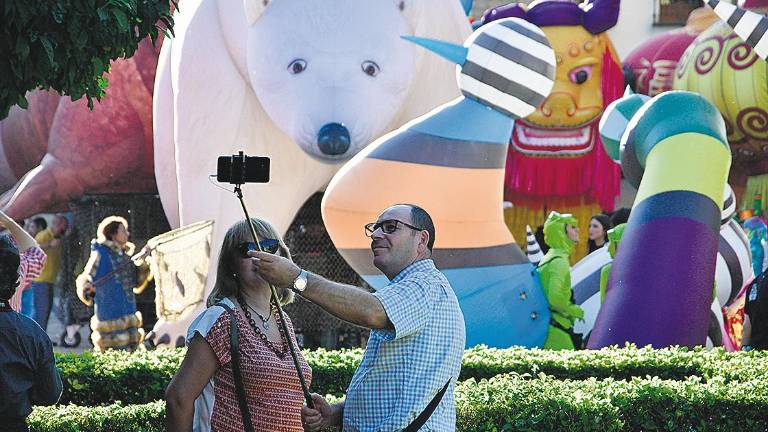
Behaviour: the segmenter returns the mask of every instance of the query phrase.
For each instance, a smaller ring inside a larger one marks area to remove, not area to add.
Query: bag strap
[[[433,398],[427,406],[412,423],[405,428],[402,432],[417,432],[426,422],[439,404],[451,381],[450,378],[443,387]]]
[[[230,319],[230,339],[231,359],[235,385],[237,395],[244,426],[246,432],[253,432],[253,427],[251,423],[251,419],[241,375],[239,345],[239,332],[235,313],[233,309],[223,302],[216,303],[228,312]]]

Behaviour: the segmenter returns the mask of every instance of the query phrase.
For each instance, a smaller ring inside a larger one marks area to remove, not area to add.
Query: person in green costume
[[[615,258],[617,249],[623,235],[626,223],[624,223],[616,226],[607,232],[608,240],[609,240],[608,251],[611,257]],[[604,302],[606,294],[606,290],[608,279],[612,265],[612,263],[608,263],[601,269],[600,282],[600,299],[601,303]]]
[[[550,349],[575,349],[571,329],[576,319],[583,319],[584,311],[577,305],[572,302],[571,282],[569,257],[579,239],[578,220],[569,214],[561,214],[552,210],[545,223],[543,229],[546,243],[551,247],[537,268],[544,291],[548,301],[551,313],[551,319],[547,338],[544,347]]]

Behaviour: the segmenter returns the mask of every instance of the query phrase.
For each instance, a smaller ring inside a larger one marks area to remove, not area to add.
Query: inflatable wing
[[[372,265],[372,255],[368,240],[363,234],[363,225],[374,220],[382,209],[397,203],[415,203],[430,212],[436,227],[436,240],[433,258],[452,284],[464,313],[467,330],[467,347],[481,343],[504,348],[512,345],[541,346],[546,338],[549,315],[548,307],[534,268],[504,225],[502,206],[504,170],[508,143],[514,120],[530,113],[546,98],[552,88],[555,68],[555,55],[542,31],[528,22],[513,18],[496,21],[480,28],[461,46],[412,37],[407,38],[461,65],[458,77],[463,96],[406,125],[373,143],[341,169],[330,183],[322,204],[323,217],[332,240],[349,264],[374,287],[383,287],[388,281]]]

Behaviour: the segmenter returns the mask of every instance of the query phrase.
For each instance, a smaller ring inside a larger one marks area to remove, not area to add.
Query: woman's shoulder
[[[219,304],[223,304],[234,310],[235,306],[230,299],[226,298],[217,303],[209,307],[202,312],[193,320],[188,329],[187,334],[187,341],[191,341],[196,332],[201,334],[205,338],[218,321],[224,319],[229,319],[227,310]]]

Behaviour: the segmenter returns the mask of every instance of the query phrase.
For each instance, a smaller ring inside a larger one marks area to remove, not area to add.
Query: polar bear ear
[[[253,24],[260,16],[263,12],[266,7],[273,1],[271,0],[243,0],[244,7],[247,21],[249,26],[253,25]]]

